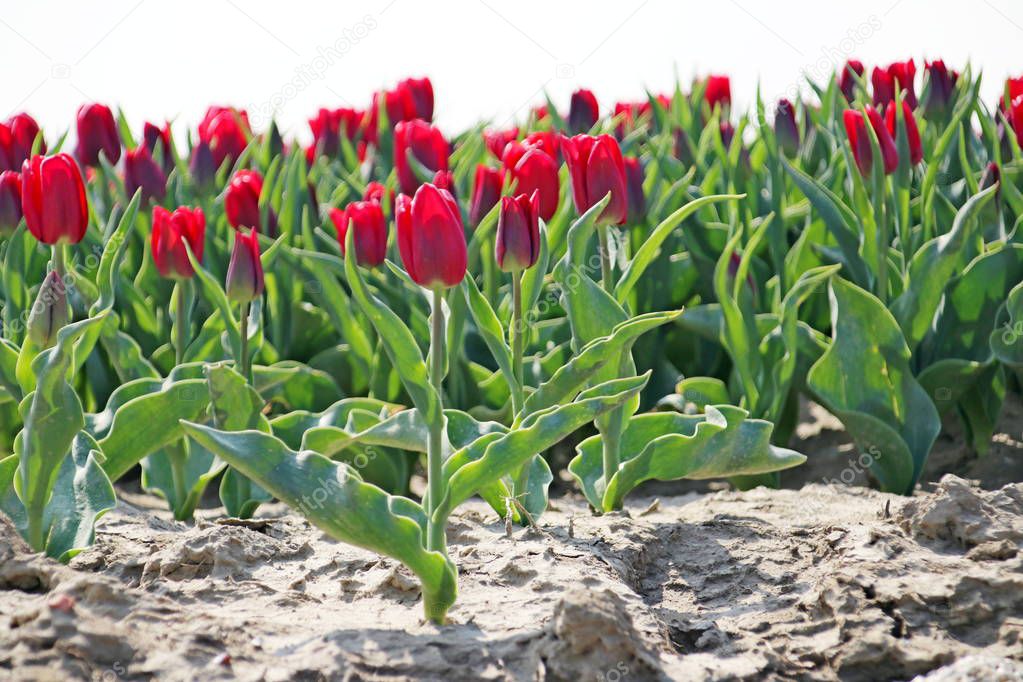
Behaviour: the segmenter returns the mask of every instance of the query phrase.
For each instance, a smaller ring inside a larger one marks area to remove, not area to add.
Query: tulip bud
[[[907,137],[907,142],[910,154],[910,163],[917,166],[922,160],[923,154],[920,136],[914,115],[907,101],[902,101],[902,105]],[[897,139],[897,121],[896,108],[893,102],[886,110],[885,118],[887,130],[892,138]]]
[[[1015,132],[1018,143],[1023,147],[1023,95],[1012,100],[1010,107],[1009,119]]]
[[[869,177],[873,160],[871,143],[864,119],[861,112],[849,109],[845,111],[843,115],[846,130],[856,163],[861,174],[865,177]],[[872,128],[877,136],[882,155],[885,174],[893,173],[898,165],[898,154],[894,142],[879,113],[872,107],[867,106],[866,110]]]
[[[120,158],[121,152],[121,145],[117,127],[111,110],[103,104],[93,104],[80,106],[77,116],[77,128],[78,142],[76,150],[76,157],[83,166],[99,166],[99,153],[102,152],[111,165],[116,164]]]
[[[483,134],[484,143],[490,153],[498,159],[502,158],[504,150],[508,143],[516,141],[519,134],[519,128],[513,128],[503,131],[485,131]]]
[[[994,185],[1000,185],[1001,181],[1001,174],[999,166],[994,162],[989,162],[981,178],[979,189],[984,190]],[[997,201],[1000,193],[1000,187],[996,191],[995,201]]]
[[[40,349],[45,349],[50,347],[55,343],[59,330],[69,323],[70,317],[65,285],[60,275],[52,269],[46,276],[40,288],[36,299],[31,309],[27,323],[27,330],[28,338]]]
[[[856,83],[856,77],[862,77],[865,72],[865,68],[860,60],[849,59],[843,67],[839,79],[839,87],[845,98],[850,103],[854,100]]]
[[[262,216],[259,204],[259,200],[263,187],[263,178],[259,172],[252,170],[238,170],[229,184],[225,198],[225,210],[230,225],[236,229],[247,228],[254,228],[258,231],[263,231]],[[271,237],[275,231],[276,219],[271,209],[268,213],[269,226],[267,232]]]
[[[165,197],[167,180],[162,169],[156,162],[145,145],[141,145],[125,153],[124,181],[126,190],[129,196],[134,195],[137,190],[141,188],[143,201],[155,200],[160,201]]]
[[[915,62],[911,59],[905,62],[895,62],[889,65],[887,70],[892,82],[893,86],[898,88],[902,91],[904,99],[912,109],[916,108],[918,104],[914,87],[914,82],[916,70]],[[890,99],[895,99],[893,95]]]
[[[615,137],[621,140],[635,129],[640,109],[639,104],[628,102],[618,102],[614,104],[613,112],[613,116],[618,122],[615,127]]]
[[[395,167],[401,191],[406,194],[413,194],[421,183],[410,163],[409,154],[424,167],[432,173],[448,170],[448,162],[449,146],[440,131],[423,120],[402,121],[395,127],[394,140]]]
[[[381,97],[388,122],[389,128],[393,130],[399,122],[409,121],[417,118],[417,108],[410,89],[406,87],[398,87],[391,91],[381,91],[373,94],[371,105],[364,120],[365,132],[365,138],[370,142],[376,144],[378,140],[380,120]]]
[[[5,124],[0,124],[0,171],[7,170],[18,171],[24,162],[30,158],[33,146],[40,132],[39,126],[31,116],[25,113],[19,113],[8,119]],[[40,140],[39,154],[45,154],[47,148],[44,140]]]
[[[470,223],[473,228],[477,227],[482,220],[499,201],[503,186],[503,171],[479,164],[476,170],[470,213]]]
[[[467,251],[463,227],[457,206],[449,193],[427,183],[420,186],[412,199],[403,194],[397,198],[395,210],[396,214],[397,240],[402,261],[410,277],[421,286],[428,288],[446,288],[458,285],[466,275]]]
[[[367,184],[363,199],[365,201],[370,201],[375,202],[383,206],[387,205],[393,209],[393,194],[381,183],[373,181]]]
[[[215,179],[217,168],[211,148],[207,142],[200,140],[193,148],[189,166],[189,170],[193,180],[196,185],[201,188],[207,188],[212,184]]]
[[[350,204],[343,210],[334,208],[329,212],[336,231],[342,254],[346,253],[346,239],[349,226],[356,231],[353,236],[356,252],[357,263],[364,267],[374,267],[380,265],[386,257],[387,239],[387,227],[380,204],[372,201],[358,201]]]
[[[455,187],[453,172],[450,171],[442,170],[436,172],[431,182],[439,189],[447,190],[455,199],[457,204],[458,196]]]
[[[729,120],[723,120],[719,125],[719,129],[723,146],[727,151],[731,147],[735,134],[735,127]]]
[[[729,107],[731,102],[730,79],[728,76],[715,75],[707,76],[704,97],[712,112],[719,104],[723,111]]]
[[[11,233],[17,228],[22,218],[21,191],[21,175],[14,171],[2,171],[0,175],[0,235]]]
[[[214,169],[218,170],[228,158],[233,165],[244,151],[248,144],[250,129],[247,113],[243,110],[220,106],[210,106],[198,127],[199,140],[208,144],[212,154]]]
[[[166,122],[162,128],[145,121],[143,128],[143,143],[155,160],[159,154],[165,176],[174,168],[174,159],[171,146],[170,124]]]
[[[695,164],[695,157],[687,133],[681,127],[675,131],[673,148],[674,156],[686,166],[691,166]]]
[[[633,223],[641,222],[645,218],[646,212],[646,206],[643,188],[644,180],[644,171],[639,159],[626,156],[623,160],[625,170],[628,199],[628,222]]]
[[[51,245],[59,243],[72,244],[78,243],[85,235],[88,225],[88,208],[83,179],[78,166],[70,155],[62,153],[50,157],[36,156],[22,164],[22,208],[28,229],[40,242]]]
[[[502,159],[505,169],[510,175],[516,193],[531,195],[535,191],[539,192],[540,215],[545,222],[550,220],[557,209],[560,197],[560,188],[557,162],[550,154],[533,145],[515,142],[507,145]]]
[[[951,112],[952,99],[959,74],[955,71],[948,70],[942,59],[924,63],[927,73],[927,81],[922,103],[923,115],[927,120],[936,121],[945,121]]]
[[[798,126],[796,121],[794,105],[787,99],[780,99],[775,110],[775,135],[779,146],[785,156],[792,158],[798,156],[800,145],[800,135]]]
[[[398,82],[397,89],[406,91],[415,111],[415,117],[428,122],[432,121],[434,110],[434,93],[432,84],[429,78],[416,79],[411,78]]]
[[[205,216],[200,208],[179,207],[172,213],[160,206],[153,208],[153,226],[151,236],[151,249],[155,265],[161,276],[174,279],[187,279],[193,277],[194,271],[185,248],[186,242],[193,253],[197,261],[202,261],[205,238]]]
[[[350,108],[341,108],[333,110],[322,108],[318,111],[317,118],[308,120],[313,136],[313,143],[309,150],[311,159],[318,155],[333,157],[338,155],[341,148],[340,141],[342,135],[354,142],[358,135],[361,124],[365,116],[365,112]]]
[[[226,284],[226,292],[229,300],[238,303],[248,303],[260,297],[264,289],[264,275],[260,257],[258,234],[256,230],[252,229],[247,234],[241,230],[235,231],[235,241],[227,273]]]
[[[599,118],[599,106],[595,96],[592,91],[584,89],[574,91],[571,97],[567,123],[569,130],[572,134],[587,133],[595,125]]]
[[[513,197],[501,197],[501,206],[495,242],[495,255],[498,266],[503,272],[516,272],[530,267],[535,264],[539,254],[540,245],[539,224],[539,193],[535,191],[529,196],[522,194]]]
[[[554,131],[536,131],[528,134],[523,140],[522,144],[539,149],[544,152],[554,160],[556,166],[560,166],[562,161],[561,150],[561,135]]]
[[[562,148],[571,177],[573,197],[577,212],[581,215],[610,192],[611,197],[609,203],[598,218],[598,224],[623,224],[628,216],[628,197],[626,187],[624,164],[618,142],[611,136],[606,134],[594,137],[585,135],[562,137]]]

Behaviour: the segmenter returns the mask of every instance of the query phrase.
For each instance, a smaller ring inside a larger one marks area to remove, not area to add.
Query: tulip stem
[[[60,241],[52,246],[52,268],[61,279],[62,283],[66,275],[67,245],[62,241]]]
[[[241,305],[239,325],[240,329],[240,357],[237,362],[238,368],[243,377],[251,384],[253,383],[251,360],[249,356],[249,320],[251,308],[251,302],[246,302]]]
[[[174,332],[175,364],[178,365],[182,364],[187,343],[187,321],[185,281],[179,280],[175,285],[173,294],[174,298],[175,316]]]
[[[521,271],[514,271],[512,275],[512,315],[511,334],[512,366],[514,378],[514,384],[512,388],[512,398],[514,415],[518,416],[523,405],[524,377],[523,363],[524,345],[524,325],[522,301]]]
[[[608,230],[607,225],[598,225],[597,230],[598,234],[601,269],[602,285],[606,292],[613,293],[612,268],[611,258],[609,249]]]
[[[437,417],[430,420],[427,456],[428,482],[428,508],[427,549],[444,553],[446,545],[444,522],[434,518],[434,512],[443,501],[445,490],[442,467],[443,463],[443,433],[444,425],[442,387],[444,364],[445,323],[442,308],[443,294],[441,288],[435,288],[433,292],[431,323],[430,368],[430,380],[437,397]]]

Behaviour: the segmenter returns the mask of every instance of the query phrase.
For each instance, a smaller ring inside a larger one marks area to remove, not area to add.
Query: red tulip
[[[503,131],[484,131],[483,136],[484,142],[489,152],[497,158],[501,160],[505,147],[509,143],[517,140],[519,133],[519,128],[513,128]]]
[[[373,181],[367,184],[363,199],[366,201],[374,201],[382,206],[387,205],[393,207],[393,193],[389,190],[381,183]]]
[[[215,179],[217,168],[212,151],[208,143],[200,140],[193,149],[189,165],[189,171],[192,178],[196,185],[204,188],[210,186]]]
[[[472,227],[477,227],[482,220],[499,201],[503,186],[504,173],[502,169],[495,169],[479,163],[476,170],[470,212],[470,222]]]
[[[395,127],[394,142],[395,166],[401,191],[406,194],[412,194],[420,186],[421,182],[410,164],[408,156],[409,152],[422,165],[431,172],[448,170],[448,161],[449,147],[441,132],[423,120],[402,121]]]
[[[574,91],[571,97],[567,123],[569,130],[572,134],[586,133],[595,125],[599,118],[599,106],[595,96],[592,91],[584,89]]]
[[[1023,94],[1023,76],[1019,77],[1013,78],[1011,77],[1006,80],[1006,89],[1008,92],[1010,102]]]
[[[372,201],[357,201],[348,205],[346,209],[331,209],[330,216],[336,230],[342,253],[346,253],[346,237],[349,226],[353,227],[357,263],[365,267],[374,267],[383,263],[386,256],[387,240],[387,227],[380,204]]]
[[[674,156],[686,166],[691,166],[695,164],[695,158],[692,147],[687,134],[684,129],[680,128],[675,131],[673,148]]]
[[[1009,116],[1011,122],[1017,138],[1018,143],[1023,147],[1023,94],[1011,101]]]
[[[417,108],[411,92],[408,88],[398,88],[390,91],[386,90],[374,93],[370,107],[365,118],[365,138],[374,144],[378,142],[380,103],[382,98],[390,129],[394,129],[397,124],[404,121],[409,121],[417,118]]]
[[[526,145],[534,147],[546,153],[560,166],[562,161],[561,148],[561,135],[554,131],[538,131],[527,134],[522,142]]]
[[[594,137],[585,135],[562,137],[562,148],[571,176],[573,196],[577,211],[581,215],[610,192],[611,196],[609,203],[598,218],[598,222],[622,224],[627,220],[628,201],[624,165],[618,142],[611,136],[606,134]]]
[[[865,72],[865,68],[860,60],[849,59],[843,67],[839,79],[839,86],[841,91],[848,102],[852,102],[854,99],[856,83],[856,77],[862,77]]]
[[[253,229],[247,233],[241,230],[235,232],[235,241],[226,276],[226,291],[228,300],[239,303],[247,303],[260,297],[264,290],[264,274],[260,258],[258,235],[257,231]]]
[[[777,104],[775,111],[775,135],[782,152],[791,159],[799,154],[800,140],[800,134],[796,119],[794,105],[787,99],[780,99]]]
[[[150,122],[145,122],[143,129],[143,143],[155,159],[157,154],[158,148],[162,162],[162,166],[165,174],[169,174],[174,166],[174,160],[171,147],[170,123],[165,123],[162,128]]]
[[[723,145],[726,150],[730,148],[736,132],[733,124],[727,120],[723,120],[719,125],[719,129]]]
[[[156,267],[162,277],[177,279],[187,279],[193,276],[194,272],[185,247],[186,242],[197,260],[202,261],[205,238],[205,218],[201,208],[180,207],[171,212],[160,206],[153,208],[153,226],[151,236],[151,249]]]
[[[845,110],[844,115],[844,123],[856,163],[861,173],[865,177],[869,176],[872,166],[873,159],[871,142],[862,113],[854,110]],[[885,174],[890,174],[897,168],[899,159],[895,144],[879,113],[873,107],[867,106],[867,115],[881,148]]]
[[[535,191],[539,192],[540,215],[545,222],[550,220],[557,209],[560,197],[560,187],[557,162],[551,155],[534,145],[515,142],[507,144],[502,161],[513,182],[516,193],[530,195]]]
[[[619,139],[623,139],[626,135],[634,130],[641,111],[639,103],[625,102],[618,102],[614,105],[613,112],[613,117],[618,120],[615,130],[615,134]]]
[[[8,119],[5,124],[0,124],[0,171],[7,170],[17,171],[30,156],[35,141],[40,131],[38,124],[31,116],[25,113],[19,113]],[[46,150],[46,142],[42,139],[38,153],[45,154]]]
[[[907,140],[910,153],[910,161],[913,166],[922,162],[923,154],[920,136],[914,114],[907,101],[903,100],[902,105],[906,128]],[[887,131],[893,139],[897,139],[897,119],[895,106],[892,102],[887,108],[885,116]]]
[[[208,108],[203,120],[199,123],[198,132],[200,141],[205,142],[209,145],[212,155],[215,168],[219,169],[227,158],[233,164],[247,147],[251,130],[247,114],[244,110],[237,110],[233,108],[214,105]]]
[[[317,155],[332,157],[338,156],[341,148],[340,139],[343,134],[348,140],[353,141],[357,138],[365,113],[351,108],[341,108],[332,110],[321,107],[318,112],[317,117],[308,121],[313,135],[313,143],[307,153],[311,161]]]
[[[903,62],[895,62],[889,65],[888,72],[895,86],[899,88],[903,91],[903,97],[910,107],[915,109],[918,103],[914,87],[914,83],[916,68],[914,59]]]
[[[153,158],[147,146],[141,145],[125,153],[124,181],[126,190],[129,196],[134,195],[137,190],[141,188],[143,201],[155,200],[160,201],[165,197],[167,179],[162,169]]]
[[[83,179],[79,167],[70,155],[62,153],[49,157],[38,155],[24,162],[22,172],[22,208],[28,229],[40,242],[51,245],[59,243],[72,244],[78,243],[85,235],[88,225],[88,208]]]
[[[516,272],[531,267],[537,260],[540,248],[539,219],[539,195],[535,190],[531,195],[521,194],[514,197],[502,197],[495,243],[495,255],[499,269],[505,272]]]
[[[926,118],[933,120],[944,120],[949,114],[955,88],[959,75],[956,71],[947,69],[942,59],[932,62],[925,62],[925,68],[927,72],[927,91],[924,96],[926,100],[922,102],[923,114]]]
[[[430,78],[413,79],[409,78],[398,83],[397,89],[406,91],[415,111],[415,118],[419,118],[428,122],[432,121],[434,110],[434,92]]]
[[[623,160],[625,170],[628,199],[628,222],[637,223],[643,220],[646,214],[646,206],[643,186],[645,178],[643,168],[638,158],[626,157]]]
[[[81,106],[77,114],[77,129],[78,141],[75,155],[83,166],[98,166],[100,151],[104,154],[108,162],[112,165],[117,163],[121,154],[121,144],[116,123],[110,109],[102,104],[95,103]]]
[[[0,173],[0,235],[12,232],[17,228],[23,216],[21,201],[21,177],[18,172],[7,170]]]
[[[455,188],[454,177],[452,171],[440,170],[442,171],[437,171],[432,179],[432,183],[439,189],[447,190],[455,199],[457,204],[458,195]]]
[[[236,229],[247,228],[253,228],[261,232],[263,228],[259,200],[263,186],[263,178],[259,172],[252,170],[240,170],[235,173],[228,187],[225,199],[225,209],[230,225]],[[276,218],[271,209],[268,213],[268,233],[271,237],[276,230]]]
[[[730,80],[728,76],[715,75],[707,76],[704,97],[712,111],[718,104],[725,110],[731,103]]]
[[[396,203],[397,240],[401,257],[409,276],[420,285],[429,288],[446,288],[458,285],[466,275],[467,251],[463,227],[458,209],[452,196],[447,192],[427,183],[418,188],[413,199],[403,194],[398,197]]]
[[[894,99],[895,95],[893,78],[887,71],[879,67],[875,67],[872,71],[871,78],[873,89],[873,100],[874,106],[883,106]]]

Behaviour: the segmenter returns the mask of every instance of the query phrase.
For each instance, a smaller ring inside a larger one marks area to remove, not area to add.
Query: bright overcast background
[[[4,63],[0,115],[26,110],[37,117],[51,138],[72,124],[76,107],[87,100],[121,106],[136,131],[144,120],[174,119],[176,129],[196,123],[210,102],[248,107],[257,127],[272,110],[287,134],[308,137],[306,121],[319,106],[366,106],[372,91],[410,75],[430,75],[437,95],[436,120],[449,133],[485,118],[501,125],[541,100],[544,88],[562,108],[575,87],[591,87],[603,105],[671,88],[677,75],[687,85],[695,74],[726,73],[732,76],[733,98],[741,105],[749,103],[759,79],[768,98],[792,91],[804,73],[820,77],[852,55],[870,65],[914,57],[921,68],[923,59],[941,57],[958,69],[969,60],[985,72],[985,99],[994,100],[1006,76],[1023,73],[1023,4],[1016,0],[859,0],[855,2],[791,2],[760,0],[579,2],[470,0],[441,3],[395,0],[369,2],[188,0],[170,3],[153,0],[64,1],[60,2],[6,2],[0,5],[0,63]]]

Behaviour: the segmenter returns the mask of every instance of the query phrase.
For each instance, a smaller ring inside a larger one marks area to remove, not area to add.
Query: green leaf
[[[508,384],[510,388],[518,383],[513,370],[511,351],[505,341],[505,331],[493,309],[490,304],[480,291],[472,277],[467,275],[462,281],[461,288],[470,312],[480,334]]]

